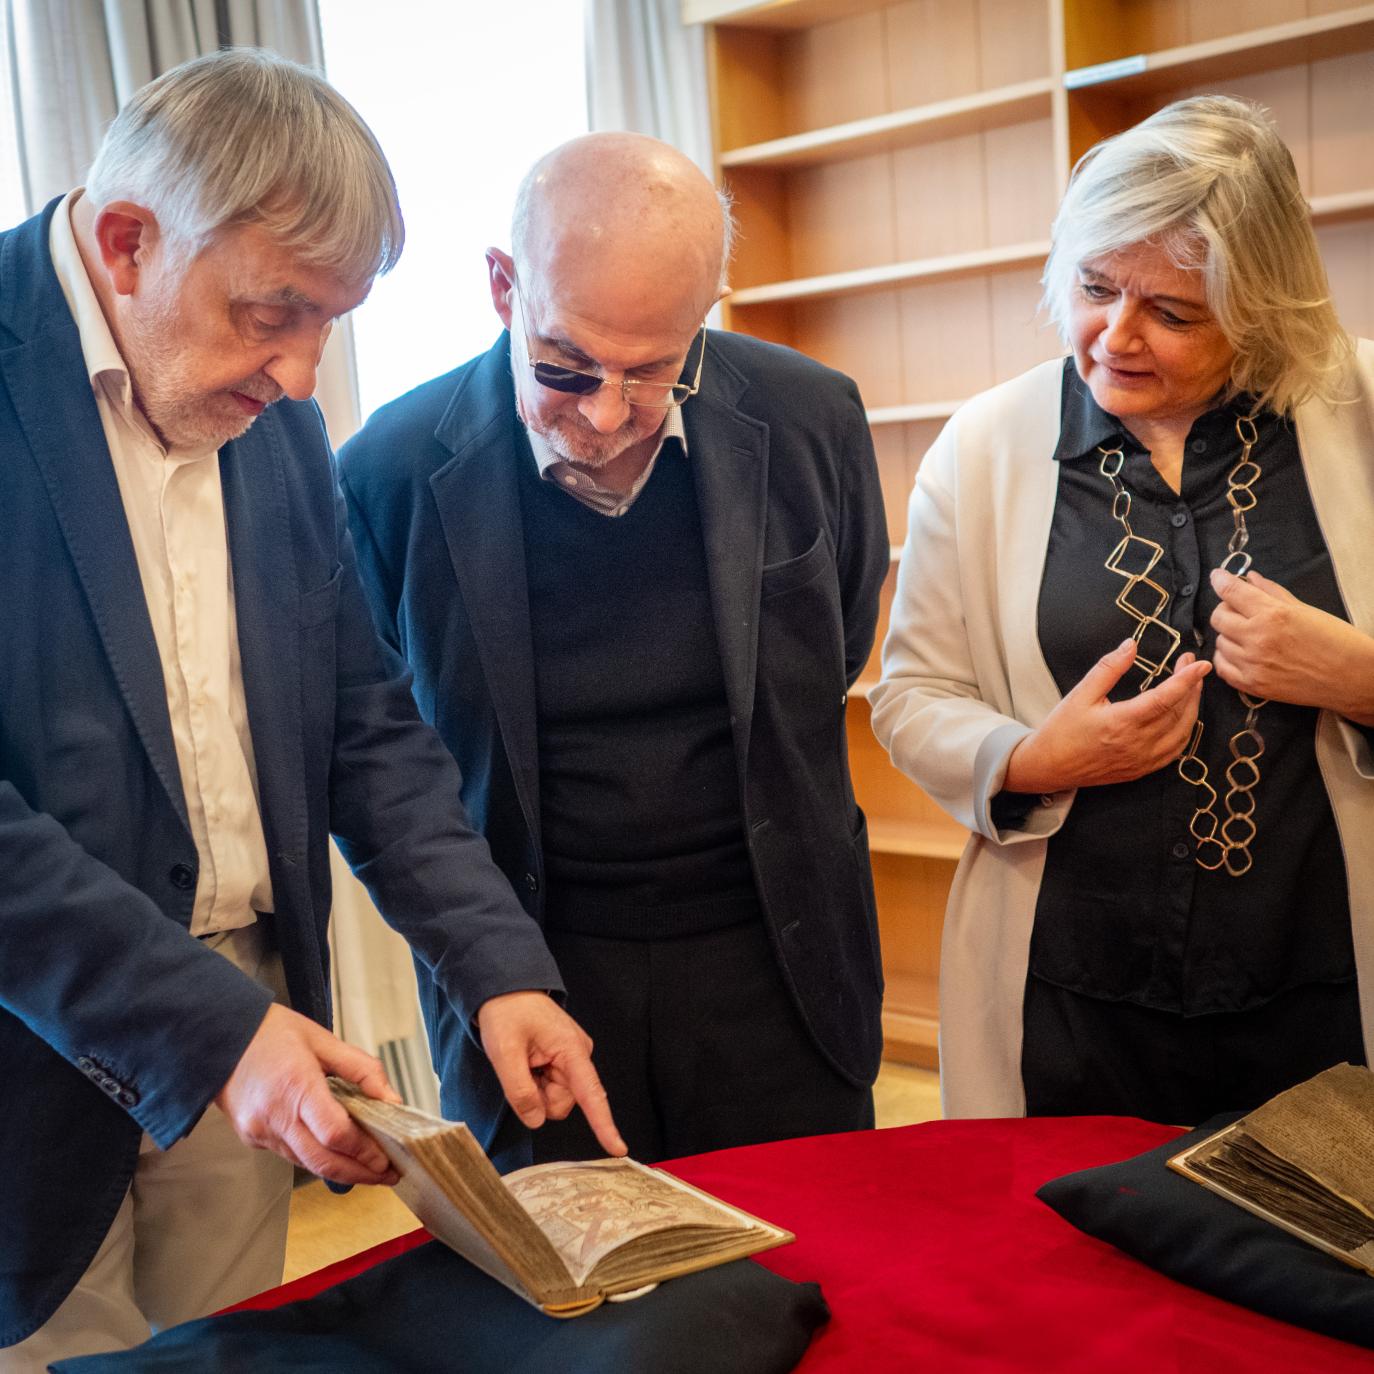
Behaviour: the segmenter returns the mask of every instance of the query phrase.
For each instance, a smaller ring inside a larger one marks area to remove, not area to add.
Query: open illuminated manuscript
[[[410,1108],[376,1101],[342,1080],[330,1079],[331,1090],[352,1116],[378,1141],[401,1178],[395,1190],[434,1237],[550,1315],[576,1317],[611,1296],[629,1296],[663,1281],[790,1242],[795,1237],[666,1174],[626,1159],[540,1164],[501,1177],[466,1126]]]

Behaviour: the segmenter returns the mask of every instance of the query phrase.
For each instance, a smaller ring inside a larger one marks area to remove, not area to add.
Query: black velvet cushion
[[[1166,1159],[1234,1121],[1241,1114],[1229,1113],[1214,1118],[1194,1131],[1156,1149],[1120,1163],[1072,1173],[1046,1183],[1036,1195],[1079,1229],[1111,1244],[1174,1279],[1253,1310],[1334,1337],[1374,1348],[1374,1278],[1328,1255],[1166,1167]]]
[[[317,1296],[270,1311],[236,1313],[179,1324],[129,1352],[69,1358],[50,1367],[65,1374],[246,1374],[419,1374],[433,1370],[453,1374],[605,1374],[776,1374],[793,1369],[829,1312],[816,1284],[795,1284],[746,1259],[667,1282],[645,1297],[622,1303],[606,1303],[586,1316],[563,1320],[547,1317],[438,1243],[430,1243],[381,1264]]]

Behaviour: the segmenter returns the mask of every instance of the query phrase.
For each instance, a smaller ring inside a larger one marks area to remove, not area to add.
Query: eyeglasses
[[[699,390],[704,361],[706,325],[704,321],[695,342],[699,339],[700,349],[697,367],[692,384],[624,378],[617,384],[623,399],[628,405],[665,410],[680,406]],[[527,361],[537,381],[544,387],[565,394],[590,395],[606,384],[606,379],[598,374],[535,358],[531,346],[532,337],[525,312],[523,293],[516,284]]]

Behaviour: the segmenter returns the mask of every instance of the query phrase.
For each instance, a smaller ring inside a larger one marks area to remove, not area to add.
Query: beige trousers
[[[72,1292],[39,1330],[15,1346],[0,1350],[0,1374],[41,1374],[53,1360],[134,1346],[165,1327],[199,1317],[281,1283],[293,1169],[278,1155],[240,1143],[227,1118],[212,1104],[195,1128],[167,1151],[159,1151],[145,1134],[132,1184],[101,1247]],[[265,948],[260,924],[206,940],[285,1002],[280,957]]]

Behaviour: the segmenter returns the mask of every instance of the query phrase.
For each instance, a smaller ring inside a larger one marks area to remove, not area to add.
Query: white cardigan
[[[949,422],[922,462],[910,502],[908,530],[883,657],[883,679],[871,694],[873,728],[899,768],[973,833],[955,874],[943,931],[940,985],[940,1048],[944,1110],[951,1117],[1024,1115],[1026,1101],[1020,1074],[1023,1003],[1031,930],[1049,837],[1059,829],[1074,799],[1073,791],[1042,797],[1022,830],[997,831],[989,812],[1014,747],[1061,699],[1037,639],[1037,605],[1057,491],[1062,361],[1046,363],[969,401]],[[1355,627],[1374,635],[1374,343],[1361,341],[1353,371],[1356,400],[1336,406],[1310,401],[1296,413],[1299,446],[1317,517],[1347,611]],[[1320,713],[1315,750],[1335,815],[1345,857],[1367,1054],[1374,1063],[1374,761],[1364,735],[1328,711]]]

